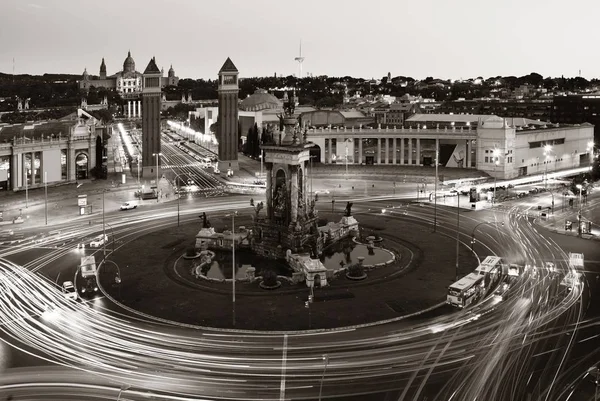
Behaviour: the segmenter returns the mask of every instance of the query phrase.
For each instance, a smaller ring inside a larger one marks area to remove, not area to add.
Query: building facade
[[[106,65],[103,57],[100,67],[99,76],[97,77],[90,76],[86,68],[79,83],[79,89],[85,92],[88,91],[91,87],[111,89],[115,90],[127,102],[123,107],[123,113],[129,118],[140,118],[142,113],[141,96],[143,88],[143,74],[135,70],[135,62],[131,55],[128,51],[128,55],[123,63],[123,70],[116,73],[110,76],[106,76]],[[176,76],[172,64],[165,78],[163,70],[159,70],[159,77],[160,89],[169,86],[177,86],[180,79]]]
[[[439,163],[445,167],[472,168],[487,172],[492,176],[503,179],[588,165],[591,155],[587,144],[593,140],[593,126],[589,124],[566,126],[556,124],[530,125],[511,125],[511,119],[494,116],[474,116],[474,121],[467,126],[466,116],[426,114],[413,116],[426,116],[427,120],[441,122],[445,124],[426,124],[425,119],[415,128],[340,128],[332,129],[326,128],[308,129],[307,138],[315,144],[315,153],[320,162],[327,164],[346,164],[421,166],[435,166],[435,152],[439,148]]]
[[[38,122],[30,124],[0,125],[0,190],[11,190],[15,191],[43,187],[45,182],[44,176],[48,184],[55,184],[61,182],[71,182],[89,178],[91,169],[96,166],[96,151],[97,137],[102,135],[103,128],[95,118],[79,108],[77,113],[71,121],[54,121]]]

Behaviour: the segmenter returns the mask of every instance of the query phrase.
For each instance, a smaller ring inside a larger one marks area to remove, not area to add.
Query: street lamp
[[[589,167],[591,173],[592,167],[593,157],[594,143],[593,141],[589,141],[587,145],[587,149],[590,154],[589,159]]]
[[[578,236],[581,237],[582,233],[581,227],[582,211],[582,193],[583,185],[578,183],[575,187],[579,189],[579,202],[578,221]]]
[[[264,150],[261,149],[261,154],[259,155],[260,161],[260,178],[262,181],[263,174],[263,170],[264,154]]]
[[[45,224],[47,227],[48,223],[48,201],[47,182],[47,173],[48,172],[44,171],[44,176],[45,196]]]
[[[180,225],[180,187],[178,183],[178,179],[182,173],[178,173],[180,174],[176,174],[175,178],[177,201],[178,199],[177,206],[177,212],[178,224],[178,228]]]
[[[137,158],[137,174],[138,178],[137,182],[139,188],[140,185],[140,156],[138,153]]]
[[[28,208],[28,179],[29,169],[26,165],[25,167],[25,183],[26,201],[26,208]]]
[[[550,155],[552,150],[552,146],[550,145],[546,145],[544,146],[545,166],[545,189],[547,189],[548,178],[547,173]]]
[[[459,246],[460,238],[459,240],[460,230],[459,232],[460,224],[460,193],[458,193],[457,198],[457,215],[456,236],[456,253],[455,272],[455,276],[456,280],[458,280],[459,258]]]
[[[496,191],[497,181],[496,168],[499,164],[499,161],[500,149],[496,148],[493,152],[494,170],[494,189],[493,194],[492,205],[494,205],[496,197]]]
[[[471,239],[471,250],[474,251],[474,246],[476,242],[475,235],[475,233],[477,229],[479,226],[488,224],[491,225],[498,224],[498,222],[481,222],[475,226],[472,232]],[[504,222],[500,222],[501,226],[504,226]]]
[[[231,216],[232,220],[232,228],[231,232],[232,236],[232,319],[233,325],[235,328],[235,292],[236,276],[235,253],[235,216],[237,213],[237,211],[234,212],[225,216],[227,217]]]
[[[438,169],[439,161],[438,163],[439,151],[439,140],[437,137],[435,140],[436,147],[435,152],[435,175],[434,198],[434,223],[433,232],[435,233],[437,229],[437,198],[438,176]]]
[[[156,157],[156,183],[157,199],[157,203],[159,202],[159,198],[158,194],[159,190],[158,183],[159,185],[159,157],[162,156],[162,153],[153,153],[152,155]]]
[[[105,219],[105,194],[107,190],[103,188],[102,197],[102,214],[103,234],[103,259],[106,259],[106,249],[105,245],[106,239],[106,235],[105,224],[106,226]]]
[[[324,354],[322,357],[323,363],[324,361],[324,366],[321,379],[319,393],[319,401],[321,401],[322,391],[324,378],[326,370],[328,366],[329,358],[327,354]]]
[[[109,223],[107,223],[103,221],[103,225],[104,224],[108,225],[111,230],[112,242],[112,249],[111,253],[114,253],[115,248],[114,248],[115,246],[114,241],[115,243],[114,227]],[[104,249],[105,247],[105,240],[104,242]]]

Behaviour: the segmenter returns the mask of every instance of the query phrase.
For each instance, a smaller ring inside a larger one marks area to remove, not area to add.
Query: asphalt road
[[[510,263],[538,265],[511,283],[510,296],[500,302],[493,295],[471,309],[407,322],[402,321],[341,331],[279,334],[226,333],[167,325],[120,308],[104,298],[79,304],[65,299],[54,283],[74,276],[81,252],[73,244],[102,232],[98,219],[87,225],[70,221],[52,229],[61,233],[39,236],[40,228],[22,229],[21,234],[28,240],[17,246],[2,248],[0,312],[2,316],[0,358],[4,370],[0,380],[0,393],[39,399],[80,399],[88,394],[114,398],[122,388],[128,399],[146,399],[151,393],[163,399],[198,399],[203,396],[212,399],[310,399],[319,396],[344,398],[356,394],[387,393],[388,399],[410,400],[433,399],[564,399],[583,386],[585,371],[598,360],[596,278],[600,270],[597,243],[551,233],[532,225],[538,199],[525,198],[499,208],[481,211],[461,210],[458,240],[465,246],[473,246],[480,258],[496,253]],[[393,189],[395,195],[384,200],[364,199],[374,187],[359,195],[354,190],[338,191],[340,204],[352,197],[357,218],[364,213],[379,215],[387,225],[408,219],[430,225],[446,235],[456,237],[457,209],[440,204],[434,217],[432,204],[406,206],[415,193],[412,187],[400,185]],[[177,206],[171,201],[129,214],[107,211],[106,221],[119,241],[115,246],[126,246],[127,240],[175,221]],[[567,268],[565,251],[586,253],[586,269],[583,283],[567,293],[559,284],[562,274],[544,270],[544,262],[551,261],[564,272]],[[198,212],[247,208],[249,196],[203,200],[201,209],[195,201],[183,202],[178,211],[183,218],[197,219]],[[184,157],[176,162],[179,175],[189,160]]]

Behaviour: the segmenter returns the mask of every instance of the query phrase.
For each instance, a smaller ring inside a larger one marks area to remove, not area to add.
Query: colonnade
[[[141,106],[141,100],[129,100],[127,101],[126,112],[127,118],[141,118],[142,109]]]
[[[435,139],[435,148],[439,150],[440,143],[438,137],[434,138],[394,137],[384,137],[372,138],[367,139],[377,139],[377,152],[373,155],[375,164],[393,164],[422,166],[421,139]],[[332,139],[337,139],[336,147],[343,146],[346,140],[354,142],[355,138],[335,138],[329,137],[327,143],[327,156],[324,161],[326,163],[332,163],[332,156],[339,153],[339,148],[334,151],[332,144]],[[465,145],[465,151],[464,166],[470,169],[472,162],[472,145],[470,139],[457,139],[456,142],[464,141]],[[359,164],[364,163],[366,157],[363,152],[363,140],[368,138],[358,137],[358,159],[354,158],[354,163]],[[413,149],[416,151],[413,159]],[[342,154],[346,153],[342,151]]]

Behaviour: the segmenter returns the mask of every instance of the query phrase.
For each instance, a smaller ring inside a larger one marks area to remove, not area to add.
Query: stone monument
[[[252,249],[258,254],[270,258],[285,258],[287,248],[294,253],[311,253],[313,258],[321,255],[323,244],[317,225],[317,216],[314,199],[309,199],[307,174],[310,157],[309,149],[313,143],[308,143],[301,132],[298,120],[294,115],[295,98],[292,94],[284,104],[284,113],[278,116],[280,120],[279,130],[273,133],[272,138],[260,146],[264,153],[266,172],[266,216],[255,219]]]

